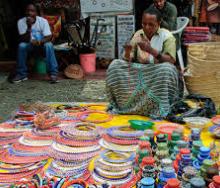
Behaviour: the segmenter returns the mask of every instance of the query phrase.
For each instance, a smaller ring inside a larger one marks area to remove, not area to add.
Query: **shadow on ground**
[[[47,102],[106,102],[107,100],[105,92],[105,80],[74,80],[66,79],[62,80],[57,84],[50,84],[46,81],[40,81],[30,80],[16,84],[12,84],[7,81],[7,75],[0,73],[0,122],[6,120],[15,109],[21,104],[34,102],[38,101]]]

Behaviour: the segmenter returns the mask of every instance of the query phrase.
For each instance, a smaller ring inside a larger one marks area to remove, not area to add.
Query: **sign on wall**
[[[87,13],[102,12],[129,12],[133,10],[133,0],[80,0],[81,8],[81,12]]]
[[[116,28],[115,17],[113,16],[105,16],[100,18],[104,19],[103,21],[99,21],[98,33],[100,33],[97,38],[98,38],[97,42],[96,43],[96,51],[97,57],[109,59],[114,59],[115,57],[115,44]],[[101,17],[91,17],[90,24],[90,37],[92,38],[93,33],[94,33],[94,29],[97,23],[97,19]],[[93,38],[94,39],[96,38],[94,36]],[[95,41],[93,40],[93,42]]]
[[[123,53],[124,49],[123,46],[124,46],[126,42],[130,41],[131,38],[135,31],[135,20],[134,15],[120,15],[118,16],[117,17],[117,28],[118,50],[118,58],[120,58],[121,60]]]

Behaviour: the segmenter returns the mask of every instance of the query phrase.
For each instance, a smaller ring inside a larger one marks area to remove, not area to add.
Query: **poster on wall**
[[[91,17],[90,24],[90,41],[91,39],[93,44],[96,43],[96,50],[97,57],[102,58],[110,59],[114,59],[115,57],[115,44],[116,38],[115,40],[116,33],[116,29],[115,16],[106,16],[102,17]],[[95,27],[97,27],[97,23],[98,25],[98,32],[97,36],[94,35]],[[98,22],[97,21],[98,19],[102,19]],[[97,38],[97,41],[95,43],[95,41]]]
[[[80,0],[81,10],[81,12],[86,13],[104,12],[131,12],[133,9],[133,0]]]
[[[131,38],[135,31],[135,20],[134,15],[120,15],[118,16],[117,17],[117,28],[118,50],[118,58],[120,58],[121,60],[123,53],[124,49],[123,46],[124,46],[126,42],[130,41]]]

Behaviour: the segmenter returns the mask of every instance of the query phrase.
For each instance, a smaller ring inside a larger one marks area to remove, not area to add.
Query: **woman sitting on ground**
[[[110,104],[108,111],[112,113],[125,114],[132,114],[145,115],[154,118],[160,117],[165,118],[170,112],[172,104],[178,100],[180,95],[179,84],[179,75],[175,66],[176,60],[176,46],[175,39],[171,33],[168,30],[160,28],[161,16],[160,12],[156,10],[152,10],[148,9],[143,13],[142,24],[143,29],[136,32],[129,44],[125,46],[124,60],[115,59],[110,65],[107,71],[107,78],[106,82],[107,90],[107,94],[110,100]]]

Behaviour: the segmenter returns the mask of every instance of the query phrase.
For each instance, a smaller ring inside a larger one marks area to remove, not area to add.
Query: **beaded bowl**
[[[211,119],[212,122],[217,125],[220,124],[220,115],[217,115]]]
[[[203,117],[188,117],[183,119],[188,127],[191,129],[196,128],[198,128],[202,130],[203,129],[209,124],[211,123],[210,119]]]
[[[220,138],[220,125],[216,125],[209,127],[209,131],[212,135],[213,136],[217,138]]]

